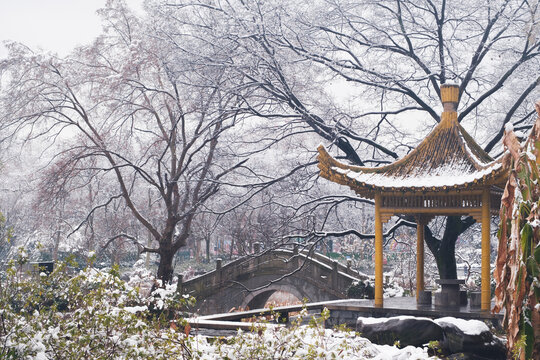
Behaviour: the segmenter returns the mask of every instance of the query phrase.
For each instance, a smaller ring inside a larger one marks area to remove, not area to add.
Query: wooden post
[[[417,253],[416,276],[416,298],[418,303],[419,297],[419,293],[424,290],[424,225],[425,225],[423,220],[419,215],[416,220],[417,222]]]
[[[482,194],[482,236],[481,249],[482,253],[481,274],[481,310],[489,312],[491,304],[490,283],[490,193],[489,188],[485,188]]]
[[[374,303],[375,307],[383,307],[383,236],[381,216],[380,205],[381,207],[381,194],[376,192],[375,197],[375,296]]]

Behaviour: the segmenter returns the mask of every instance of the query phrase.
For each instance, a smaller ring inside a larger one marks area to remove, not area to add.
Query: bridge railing
[[[213,288],[221,286],[223,280],[235,280],[241,273],[248,273],[265,266],[272,267],[272,262],[282,256],[287,259],[283,262],[287,265],[282,267],[283,264],[276,265],[276,273],[289,272],[302,266],[308,266],[313,274],[314,280],[321,278],[326,278],[331,277],[333,283],[336,287],[339,277],[345,277],[349,281],[362,280],[370,278],[366,275],[358,272],[345,265],[319,253],[306,251],[299,251],[296,245],[293,249],[282,248],[274,249],[236,259],[223,265],[221,258],[216,261],[216,269],[191,279],[185,281],[179,276],[179,288],[194,290],[199,289],[199,291],[205,289],[208,291]]]

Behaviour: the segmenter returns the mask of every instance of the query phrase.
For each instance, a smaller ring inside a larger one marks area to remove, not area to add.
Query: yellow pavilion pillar
[[[490,193],[489,188],[485,188],[482,193],[482,213],[481,217],[482,221],[482,235],[481,250],[482,254],[481,271],[481,310],[489,312],[491,304],[490,281],[491,276],[490,275]]]
[[[383,234],[381,214],[381,194],[376,192],[375,197],[375,296],[374,303],[375,307],[383,307]]]
[[[425,225],[423,220],[419,215],[416,220],[417,222],[417,253],[416,276],[416,298],[418,302],[419,297],[419,293],[424,290],[424,225]]]

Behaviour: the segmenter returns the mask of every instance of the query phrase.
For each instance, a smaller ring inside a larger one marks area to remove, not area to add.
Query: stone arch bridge
[[[247,256],[235,260],[223,266],[221,260],[217,260],[216,269],[200,276],[184,281],[180,278],[179,292],[194,296],[197,300],[196,308],[202,315],[228,312],[234,308],[252,309],[263,308],[270,296],[277,291],[282,291],[290,293],[299,299],[306,299],[310,302],[316,302],[340,299],[346,298],[346,290],[353,281],[369,279],[366,275],[356,272],[350,266],[345,266],[327,257],[317,253],[299,252],[297,246],[293,250],[287,249],[278,249],[266,251],[260,254]]]

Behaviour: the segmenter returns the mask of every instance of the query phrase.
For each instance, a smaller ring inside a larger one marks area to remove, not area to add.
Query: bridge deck
[[[310,311],[320,311],[325,307],[330,310],[330,318],[327,322],[328,326],[343,324],[354,327],[357,318],[361,316],[370,317],[388,317],[404,315],[419,317],[437,318],[449,316],[465,319],[474,319],[492,322],[495,326],[500,326],[503,314],[492,314],[488,312],[472,309],[468,306],[463,306],[459,308],[437,308],[433,306],[420,306],[416,304],[416,299],[412,297],[403,297],[401,298],[390,298],[384,300],[384,307],[374,307],[374,300],[366,300],[352,299],[329,301],[300,305],[286,306],[273,308],[273,312],[278,312],[286,317],[289,313],[301,311],[303,307]],[[244,319],[270,314],[271,309],[257,309],[248,311],[220,314],[209,315],[189,320],[193,327],[206,327],[211,328],[210,324],[206,325],[207,322],[226,322],[234,329],[234,321],[238,322]]]

